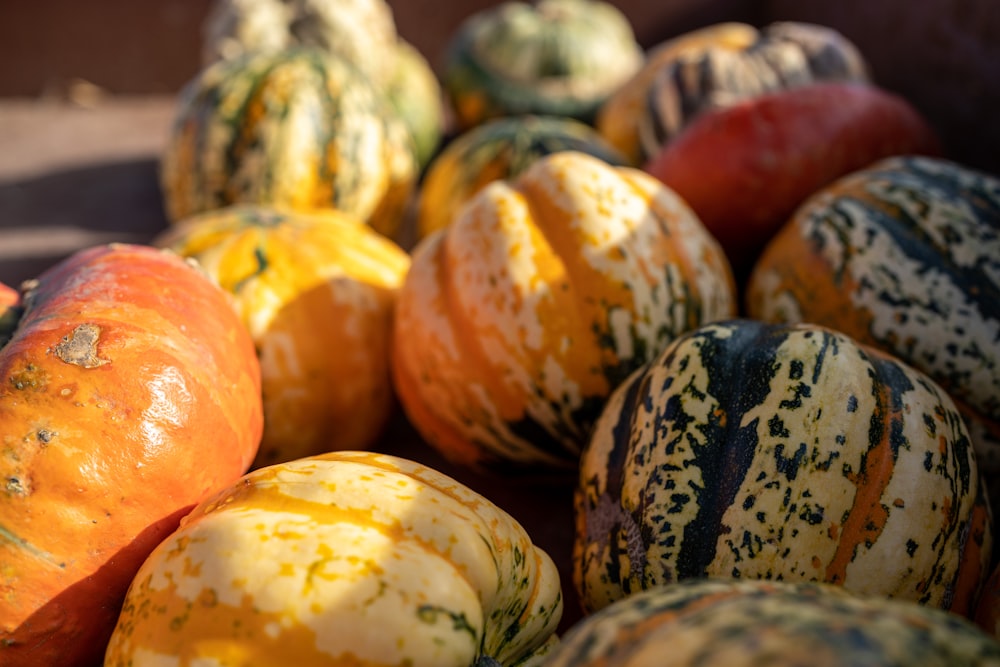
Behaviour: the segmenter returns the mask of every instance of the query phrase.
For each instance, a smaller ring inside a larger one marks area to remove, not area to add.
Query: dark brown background
[[[167,135],[177,89],[197,72],[201,25],[210,0],[0,0],[0,282],[16,285],[79,248],[107,241],[149,241],[165,225],[156,178],[157,160]],[[1000,125],[994,116],[1000,107],[1000,16],[995,0],[761,0],[681,0],[659,1],[620,0],[615,3],[631,18],[640,42],[647,47],[692,28],[723,20],[740,20],[760,25],[780,18],[813,21],[839,29],[865,52],[877,82],[909,99],[937,128],[953,158],[1000,174]],[[568,582],[572,525],[568,480],[488,478],[453,469],[420,441],[401,419],[383,441],[382,450],[412,456],[463,480],[514,514],[562,567],[568,599],[565,625],[579,616]],[[491,3],[448,0],[398,0],[391,2],[400,34],[418,47],[438,67],[447,38],[466,16]]]

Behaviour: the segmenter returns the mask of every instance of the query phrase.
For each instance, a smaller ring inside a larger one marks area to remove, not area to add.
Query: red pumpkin
[[[744,278],[761,249],[793,212],[810,194],[841,176],[882,158],[905,153],[939,154],[939,142],[928,122],[904,99],[868,83],[827,82],[757,96],[730,107],[700,114],[643,167],[686,200],[722,245],[738,278]]]
[[[0,367],[0,600],[0,664],[7,666],[91,666],[101,659],[132,577],[151,550],[171,532],[196,503],[246,472],[257,450],[263,423],[259,368],[251,340],[222,291],[181,257],[145,246],[111,245],[81,251],[25,285],[18,306],[0,310],[0,330]]]

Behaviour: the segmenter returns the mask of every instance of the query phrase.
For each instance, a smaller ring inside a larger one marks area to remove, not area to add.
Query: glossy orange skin
[[[259,446],[262,422],[259,366],[250,338],[219,288],[179,256],[144,246],[115,244],[83,250],[41,275],[22,295],[23,314],[9,341],[0,348],[0,663],[6,667],[99,664],[130,581],[145,558],[196,503],[246,472]]]
[[[903,154],[939,155],[942,150],[934,129],[905,99],[871,84],[831,82],[808,85],[756,97],[733,106],[700,115],[644,165],[643,169],[659,179],[685,199],[724,248],[738,279],[744,278],[764,246],[808,195],[841,176],[864,167],[881,158]]]

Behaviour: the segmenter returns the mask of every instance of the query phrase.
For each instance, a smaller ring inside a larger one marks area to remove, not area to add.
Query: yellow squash
[[[381,432],[394,406],[388,362],[392,312],[398,290],[410,265],[409,257],[401,248],[351,216],[334,211],[306,214],[243,204],[192,217],[168,229],[155,242],[193,259],[230,295],[242,321],[250,331],[260,359],[265,417],[264,434],[255,467],[331,450],[368,448]]]

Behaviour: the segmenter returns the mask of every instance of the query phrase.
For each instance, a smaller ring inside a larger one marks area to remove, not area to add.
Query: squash
[[[417,209],[417,234],[420,239],[448,225],[463,204],[486,185],[494,180],[515,178],[538,158],[558,151],[573,150],[592,155],[612,165],[625,165],[625,159],[590,126],[567,117],[521,115],[491,119],[462,133],[447,144],[426,171],[418,194]]]
[[[436,153],[444,137],[446,122],[443,92],[437,76],[427,58],[409,42],[399,38],[394,46],[396,53],[396,65],[385,89],[387,98],[409,130],[412,137],[419,169],[423,169]]]
[[[144,246],[116,244],[80,250],[22,286],[17,303],[0,308],[6,340],[0,347],[0,476],[0,664],[11,667],[42,665],[92,667],[110,636],[128,585],[146,556],[177,527],[180,518],[211,493],[231,483],[248,469],[259,444],[262,418],[259,369],[250,337],[230,308],[222,291],[180,257]]]
[[[1000,664],[1000,644],[966,619],[943,611],[897,600],[852,595],[841,587],[815,583],[714,579],[693,579],[636,593],[580,621],[568,631],[545,663],[547,667],[636,667],[652,665],[659,667],[734,667],[804,665],[815,667],[841,667],[849,665],[936,666],[971,667]]]
[[[738,319],[704,325],[679,337],[656,358],[621,384],[610,398],[583,453],[574,501],[576,524],[572,576],[584,607],[592,612],[638,591],[687,579],[713,577],[822,582],[841,585],[858,594],[898,598],[969,615],[988,570],[992,549],[992,530],[973,448],[965,425],[949,396],[930,378],[893,357],[859,345],[844,334],[812,324],[783,325]]]
[[[410,264],[409,256],[398,246],[351,216],[333,210],[308,214],[248,205],[236,205],[189,218],[161,233],[153,242],[197,261],[204,271],[232,297],[232,302],[252,338],[260,360],[265,426],[254,468],[336,449],[358,449],[372,446],[385,427],[395,406],[389,372],[391,321],[395,299]]]
[[[343,58],[314,49],[298,48],[272,53],[252,53],[242,58],[221,61],[201,71],[182,91],[161,163],[161,184],[168,217],[171,222],[237,203],[260,204],[306,211],[331,207],[360,218],[390,238],[398,232],[419,173],[411,135],[384,95]]]
[[[758,28],[739,22],[729,22],[711,25],[677,36],[653,48],[640,71],[618,88],[600,108],[595,123],[598,130],[638,166],[652,158],[696,117],[709,110],[723,108],[761,94],[822,81],[870,82],[869,68],[858,48],[839,32],[828,27],[797,21],[779,21]]]
[[[108,648],[104,667],[124,667],[135,664],[224,664],[230,667],[275,667],[289,665],[408,665],[412,667],[468,667],[475,664],[521,665],[551,649],[563,608],[558,572],[548,554],[538,548],[515,520],[484,497],[446,475],[407,459],[364,452],[335,452],[258,469],[194,509],[178,530],[158,547],[136,575]]]
[[[515,179],[493,181],[471,198],[449,226],[424,238],[413,250],[411,266],[397,300],[393,337],[392,378],[406,415],[425,440],[452,462],[479,469],[573,470],[591,427],[611,389],[679,334],[701,323],[732,316],[737,306],[732,276],[721,249],[682,200],[650,176],[632,168],[615,167],[583,152],[563,151],[541,157]]]
[[[212,0],[202,25],[202,66],[209,66],[220,60],[237,60],[252,52],[274,52],[301,46],[315,48],[341,56],[353,64],[375,85],[381,87],[393,77],[397,64],[395,47],[398,35],[391,6],[384,0]]]
[[[903,154],[939,155],[941,148],[936,132],[918,110],[901,97],[873,85],[864,83],[822,82],[766,93],[697,116],[643,167],[685,199],[724,248],[741,287],[761,250],[807,197],[839,177],[887,157]]]
[[[442,85],[453,108],[457,129],[465,130],[491,118],[510,115],[529,114],[564,116],[591,123],[600,106],[614,90],[640,68],[644,53],[626,16],[613,4],[599,0],[538,0],[534,3],[508,0],[471,14],[457,27],[445,49],[441,75]]]
[[[1000,364],[997,356],[1000,322],[1000,178],[942,158],[908,156],[888,159],[849,174],[819,191],[802,206],[768,246],[754,268],[747,287],[747,311],[751,317],[776,322],[810,321],[835,327],[858,340],[890,352],[929,375],[955,399],[967,421],[983,472],[996,498],[1000,491]]]

